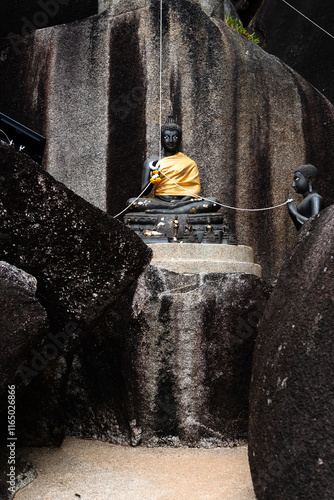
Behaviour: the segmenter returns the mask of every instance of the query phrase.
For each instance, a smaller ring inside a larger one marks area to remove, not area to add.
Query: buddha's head
[[[165,124],[161,128],[161,140],[166,156],[170,156],[179,152],[182,135],[182,130],[180,126],[176,123],[170,108]]]
[[[312,192],[313,188],[312,187],[312,182],[316,179],[317,175],[317,168],[313,165],[309,164],[307,165],[303,165],[299,167],[295,170],[294,174],[294,178],[293,187],[297,193],[302,194],[306,193],[307,191]]]

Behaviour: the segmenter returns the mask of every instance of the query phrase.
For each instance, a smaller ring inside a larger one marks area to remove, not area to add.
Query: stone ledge
[[[208,244],[184,243],[156,243],[147,245],[153,250],[153,258],[150,264],[160,267],[179,273],[192,273],[209,272],[223,273],[238,272],[252,274],[261,277],[261,266],[254,263],[254,254],[251,247],[240,245]]]

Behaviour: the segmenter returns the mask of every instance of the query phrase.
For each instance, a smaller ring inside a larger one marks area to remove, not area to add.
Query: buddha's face
[[[180,133],[176,130],[167,130],[162,133],[162,145],[166,153],[174,153],[178,152],[180,143],[180,138],[181,140]]]
[[[302,173],[297,171],[294,174],[294,181],[292,187],[295,189],[296,193],[302,194],[306,192],[308,189],[308,183],[306,179]]]

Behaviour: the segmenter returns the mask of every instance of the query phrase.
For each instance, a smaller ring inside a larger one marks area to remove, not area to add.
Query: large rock
[[[12,500],[14,497],[14,493],[20,489],[26,486],[37,477],[37,473],[33,467],[20,456],[20,450],[16,448],[15,465],[15,473],[9,468],[14,466],[8,463],[8,459],[9,455],[7,446],[3,448],[0,448],[0,500]]]
[[[30,386],[16,398],[17,431],[21,445],[37,445],[60,444],[65,433],[64,404],[67,377],[78,338],[84,339],[94,335],[94,323],[109,308],[113,307],[121,296],[137,279],[150,260],[152,251],[130,230],[121,223],[94,207],[61,184],[23,153],[16,152],[12,146],[0,142],[0,177],[1,189],[0,212],[0,259],[5,260],[37,278],[37,296],[47,313],[50,324],[50,333],[39,349],[32,350],[28,359],[19,369],[23,383]]]
[[[277,284],[262,318],[254,353],[253,378],[250,401],[249,458],[256,496],[260,500],[320,499],[329,500],[333,498],[334,467],[333,453],[334,441],[334,389],[332,372],[334,349],[334,206],[331,206],[306,223],[297,238],[289,256],[283,267]]]
[[[0,266],[0,307],[1,311],[0,336],[0,410],[7,406],[8,386],[13,384],[18,385],[22,384],[19,366],[30,360],[32,348],[39,348],[48,332],[48,322],[46,312],[35,296],[37,285],[36,279],[13,266],[1,261]]]
[[[334,5],[332,0],[324,0],[317,2],[310,0],[305,0],[297,2],[289,2],[292,7],[281,1],[273,0],[264,0],[261,5],[249,26],[249,31],[255,31],[262,41],[262,45],[266,51],[277,56],[304,77],[330,100],[334,104],[333,74],[334,70],[334,61],[332,55],[332,48],[333,40],[328,33],[333,34],[332,21],[334,14]],[[301,14],[292,8],[297,8]],[[318,24],[318,28],[311,22]]]
[[[45,310],[35,298],[37,282],[35,278],[21,270],[0,260],[0,307],[1,311],[0,330],[0,410],[5,409],[4,413],[0,417],[1,427],[8,430],[8,415],[12,419],[18,390],[22,382],[20,371],[20,366],[30,359],[32,347],[39,349],[48,331],[48,322]],[[11,500],[15,491],[32,481],[37,475],[33,468],[18,456],[15,449],[15,473],[12,472],[13,463],[10,456],[10,449],[6,446],[0,449],[0,499],[5,500]],[[2,446],[13,443],[6,439],[1,439]],[[8,400],[9,394],[12,398],[15,394],[14,399]],[[7,481],[13,480],[12,485]],[[15,384],[15,392],[12,389]]]
[[[227,13],[232,15],[237,16],[237,12],[231,0],[194,0],[194,4],[200,5],[203,10],[208,16],[217,18],[224,19]],[[118,3],[125,5],[125,2],[122,0],[99,0],[99,12],[109,9]],[[126,4],[130,10],[134,8],[139,5],[146,6],[145,1],[140,3],[140,0],[127,0]]]
[[[67,410],[68,430],[69,434],[84,435],[125,444],[188,446],[221,446],[242,441],[247,437],[248,415],[248,393],[253,345],[256,335],[256,326],[270,292],[270,287],[257,276],[239,273],[223,274],[178,274],[150,265],[140,278],[134,297],[131,296],[94,328],[94,337],[82,344],[69,379]]]
[[[44,166],[49,172],[87,200],[114,215],[124,208],[126,199],[140,193],[141,170],[144,159],[159,153],[159,54],[160,0],[120,0],[98,15],[75,23],[38,30],[25,38],[16,52],[8,43],[0,46],[0,107],[3,112],[48,137]],[[274,205],[285,202],[295,167],[305,163],[313,163],[320,169],[319,189],[327,204],[332,202],[334,195],[333,153],[334,119],[333,108],[325,98],[286,65],[231,29],[221,20],[208,16],[194,0],[171,0],[163,3],[162,121],[172,101],[176,117],[183,127],[183,152],[195,160],[199,167],[203,194],[217,197],[225,204],[238,207],[255,208]],[[249,213],[225,210],[230,224],[239,242],[254,248],[256,259],[262,266],[264,277],[276,276],[295,235],[295,229],[284,207],[273,211]]]
[[[151,259],[151,251],[136,234],[127,228],[121,223],[85,201],[56,180],[28,157],[5,143],[0,143],[0,178],[1,188],[0,211],[0,258],[20,268],[34,276],[38,283],[38,298],[47,311],[52,330],[63,329],[68,322],[73,321],[87,325],[97,317],[102,314],[103,310],[113,305],[128,286],[134,283]]]

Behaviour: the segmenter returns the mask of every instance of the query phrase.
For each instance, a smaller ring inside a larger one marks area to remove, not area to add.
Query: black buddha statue
[[[312,183],[317,178],[317,170],[315,166],[311,165],[303,165],[298,167],[294,173],[294,178],[293,187],[297,193],[303,195],[303,201],[297,207],[294,201],[289,202],[288,207],[289,214],[293,221],[298,231],[304,223],[311,217],[319,213],[324,207],[324,203],[322,198],[313,187]]]
[[[182,134],[181,127],[176,123],[170,109],[165,123],[161,128],[161,137],[164,154],[163,159],[151,158],[145,161],[142,174],[142,186],[143,196],[137,199],[133,197],[127,201],[128,208],[123,218],[125,224],[139,235],[147,243],[216,243],[236,244],[236,240],[228,227],[223,214],[217,212],[220,207],[216,198],[204,199],[200,197],[200,182],[198,169],[195,162],[180,152],[180,146]],[[209,223],[211,230],[209,235],[205,234]]]
[[[142,212],[150,214],[190,214],[215,212],[219,210],[220,206],[216,203],[218,199],[212,198],[205,200],[199,197],[201,188],[197,164],[192,160],[180,152],[180,146],[182,135],[182,131],[180,126],[175,121],[171,110],[170,110],[165,123],[161,128],[161,138],[165,156],[161,159],[155,158],[151,158],[145,161],[142,174],[142,190],[150,183],[143,194],[150,196],[137,199],[132,198],[127,201],[128,209],[127,213],[134,212]]]

